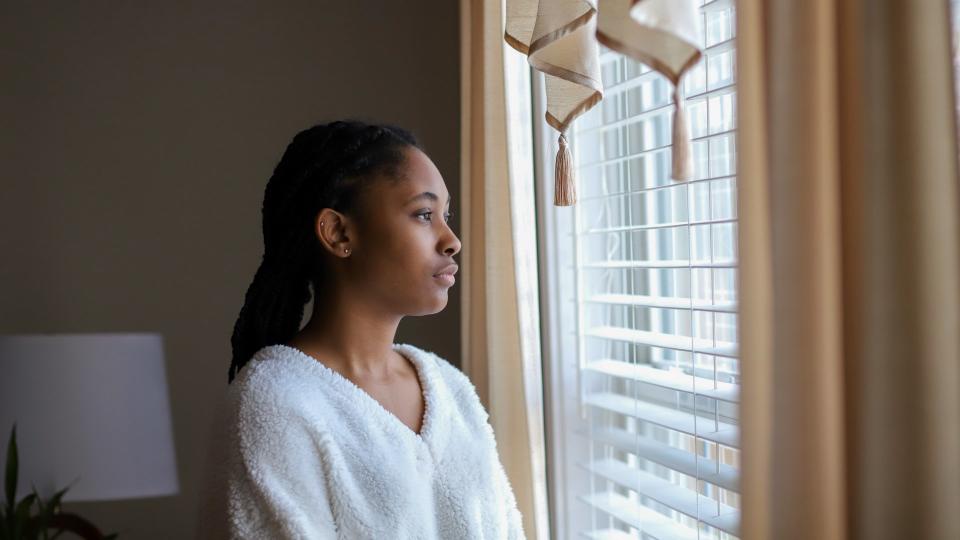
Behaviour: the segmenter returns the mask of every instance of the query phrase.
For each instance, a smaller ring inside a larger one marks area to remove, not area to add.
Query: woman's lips
[[[458,271],[459,268],[457,264],[454,263],[440,269],[440,273],[434,274],[434,278],[439,280],[448,286],[452,286],[455,282],[454,274]]]
[[[446,273],[442,274],[438,274],[434,276],[434,278],[448,285],[448,286],[452,286],[455,282],[455,278],[453,274]]]

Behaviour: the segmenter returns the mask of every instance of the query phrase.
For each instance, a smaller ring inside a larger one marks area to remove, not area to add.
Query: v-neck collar
[[[433,402],[432,381],[430,369],[426,362],[409,345],[393,343],[392,348],[411,361],[421,386],[424,405],[424,410],[419,433],[414,431],[398,417],[393,413],[389,411],[377,400],[367,392],[335,370],[327,366],[312,356],[297,348],[283,344],[273,345],[287,351],[295,356],[308,361],[317,367],[322,375],[336,388],[349,397],[364,403],[385,418],[386,422],[416,441],[423,444],[430,435],[435,406]]]

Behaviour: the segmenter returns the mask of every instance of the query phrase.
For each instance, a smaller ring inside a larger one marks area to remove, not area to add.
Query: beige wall
[[[261,255],[260,208],[265,182],[293,133],[317,121],[350,116],[397,123],[417,133],[443,174],[454,199],[454,230],[458,230],[458,88],[457,1],[432,0],[417,2],[296,2],[194,3],[135,6],[123,3],[23,2],[0,4],[0,231],[0,333],[154,331],[164,334],[181,493],[172,497],[100,503],[68,503],[64,506],[129,539],[190,538],[211,408],[226,385],[232,326]],[[403,321],[398,336],[459,363],[459,287],[453,287],[450,305],[440,315]]]

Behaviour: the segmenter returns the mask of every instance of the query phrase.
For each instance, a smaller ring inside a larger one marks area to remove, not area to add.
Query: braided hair
[[[358,194],[379,173],[395,181],[407,147],[420,147],[411,132],[395,126],[369,124],[354,120],[343,120],[314,126],[297,133],[287,147],[267,184],[262,207],[264,255],[246,295],[232,334],[232,359],[228,375],[228,385],[254,353],[264,346],[286,342],[298,332],[306,303],[311,299],[309,285],[313,285],[315,293],[321,279],[322,267],[314,225],[317,214],[325,207],[347,214],[355,208]]]

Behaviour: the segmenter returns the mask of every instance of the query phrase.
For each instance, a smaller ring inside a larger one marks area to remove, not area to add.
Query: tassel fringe
[[[683,100],[679,97],[678,84],[673,90],[674,109],[672,143],[672,178],[679,181],[690,180],[693,176],[693,163],[691,145],[686,117],[683,107]]]
[[[570,206],[576,203],[576,195],[574,181],[574,172],[572,155],[567,143],[565,135],[561,133],[558,139],[559,147],[555,162],[555,197],[554,202],[555,206]]]

